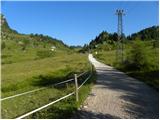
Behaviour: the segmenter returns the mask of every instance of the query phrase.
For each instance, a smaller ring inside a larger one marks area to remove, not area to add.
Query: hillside
[[[80,85],[83,81],[82,77],[86,78],[89,74],[90,69],[90,65],[87,58],[87,54],[78,54],[75,49],[79,47],[69,47],[61,41],[51,37],[45,35],[39,34],[21,34],[14,30],[10,28],[8,22],[2,14],[1,18],[2,24],[1,23],[2,32],[1,39],[2,37],[1,48],[1,62],[2,60],[1,68],[2,72],[1,81],[1,101],[2,110],[1,118],[15,118],[27,113],[28,112],[38,108],[58,99],[62,97],[75,90],[74,82],[70,81],[69,83],[63,84],[58,85],[53,87],[53,85],[62,81],[73,78],[74,74],[79,75],[81,73],[86,72],[83,76],[79,77],[79,83]],[[35,113],[26,117],[27,118],[34,118],[38,119],[47,118],[69,118],[72,114],[77,108],[85,99],[91,88],[92,77],[87,84],[83,85],[79,91],[79,97],[80,101],[75,104],[75,97],[73,96],[58,103]]]
[[[52,56],[56,54],[58,54],[62,52],[71,52],[70,48],[61,41],[46,35],[38,34],[28,34],[30,35],[25,34],[21,34],[17,32],[17,31],[10,28],[4,15],[1,15],[1,22],[2,20],[1,29],[1,34],[2,40],[1,44],[2,52],[2,64],[14,63],[15,62],[27,60],[43,58]]]
[[[136,33],[134,33],[129,36],[127,36],[127,39],[130,40],[140,39],[144,41],[153,40],[157,40],[158,42],[159,38],[159,26],[154,26],[147,28],[140,31]]]
[[[96,39],[91,40],[91,41],[88,45],[86,44],[81,51],[88,51],[89,47],[91,49],[97,49],[110,50],[115,49],[115,45],[117,40],[117,33],[109,33],[106,31],[102,31],[99,35],[94,38]],[[122,35],[124,41],[126,42],[130,40],[134,40],[139,39],[143,41],[158,41],[159,39],[159,26],[153,26],[148,28],[147,28],[140,31],[136,33],[134,33],[126,37],[125,35]]]

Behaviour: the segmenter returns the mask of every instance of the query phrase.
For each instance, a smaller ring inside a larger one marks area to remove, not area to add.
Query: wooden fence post
[[[74,74],[75,83],[75,87],[76,97],[76,102],[80,101],[79,100],[78,91],[78,85],[77,78],[77,74]]]

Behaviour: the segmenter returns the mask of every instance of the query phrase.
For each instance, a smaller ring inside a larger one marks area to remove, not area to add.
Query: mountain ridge
[[[105,44],[109,45],[113,45],[113,47],[115,47],[115,43],[116,43],[118,37],[117,33],[113,32],[115,33],[109,33],[106,31],[102,31],[99,35],[94,38],[96,39],[91,40],[88,45],[86,43],[83,47],[83,48],[82,52],[83,51],[90,49],[94,49],[97,48],[98,45],[102,45]],[[155,40],[158,41],[159,39],[159,26],[154,26],[150,27],[143,29],[138,32],[132,34],[128,36],[126,36],[123,34],[122,33],[122,37],[124,41],[124,42],[128,40],[128,41],[130,40],[134,40],[139,39],[143,41]]]
[[[44,40],[51,42],[52,42],[56,45],[57,44],[61,44],[61,46],[69,48],[66,44],[64,44],[62,40],[59,40],[55,38],[53,38],[47,35],[39,34],[35,33],[37,34],[30,33],[32,34],[25,34],[19,33],[15,30],[14,30],[11,28],[10,27],[4,15],[2,13],[1,15],[1,28],[2,40],[4,37],[4,39],[8,37],[8,36],[12,36],[13,37],[17,35],[18,36],[29,37],[26,39],[30,40],[30,39],[34,40],[38,40],[39,38],[39,41],[46,41]],[[35,38],[37,39],[32,39]]]

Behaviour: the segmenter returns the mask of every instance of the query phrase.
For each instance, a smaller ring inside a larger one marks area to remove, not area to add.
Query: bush
[[[30,43],[28,39],[23,39],[21,40],[20,40],[18,44],[23,48],[20,49],[24,51],[25,50],[26,50],[27,45],[29,45],[29,43]]]
[[[5,42],[3,40],[1,44],[1,49],[4,49],[6,46]]]
[[[48,50],[39,50],[41,51],[37,51],[37,56],[40,58],[52,57],[54,54],[52,51]]]
[[[125,66],[127,69],[136,70],[143,70],[148,69],[146,70],[150,69],[151,66],[150,65],[149,56],[150,58],[147,48],[145,47],[145,43],[144,45],[143,41],[137,40],[135,41],[134,41],[129,52],[127,54],[127,60],[125,62]]]

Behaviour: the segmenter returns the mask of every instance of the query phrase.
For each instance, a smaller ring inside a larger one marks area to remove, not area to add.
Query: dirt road
[[[75,114],[73,118],[79,118],[83,119],[83,118],[87,119],[92,118],[103,118],[107,119],[112,118],[122,118],[126,119],[131,118],[159,118],[159,99],[158,92],[142,82],[141,82],[126,75],[124,73],[114,69],[111,67],[99,62],[90,54],[89,59],[95,67],[96,68],[97,76],[97,81],[90,94],[86,100],[84,104]]]

